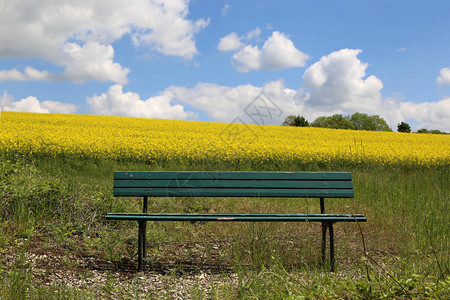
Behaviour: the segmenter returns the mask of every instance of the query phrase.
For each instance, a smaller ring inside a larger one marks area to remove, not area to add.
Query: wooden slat
[[[164,197],[297,197],[314,198],[318,197],[337,198],[350,198],[354,197],[353,189],[240,189],[238,188],[234,189],[226,188],[220,189],[210,188],[206,189],[202,188],[114,188],[113,191],[114,196],[130,197],[135,196]]]
[[[198,179],[219,180],[223,179],[238,180],[288,180],[351,180],[351,173],[347,172],[223,172],[219,171],[203,172],[180,172],[174,171],[170,172],[166,171],[118,171],[114,173],[114,179],[160,179],[177,180]]]
[[[247,214],[225,213],[200,213],[196,214],[176,213],[149,213],[145,214],[141,213],[109,213],[105,218],[109,220],[123,220],[146,221],[221,221],[258,222],[272,222],[276,221],[281,222],[366,222],[367,220],[364,215],[358,214]]]
[[[268,180],[149,180],[114,180],[114,187],[118,188],[123,187],[141,187],[145,188],[147,187],[172,188],[176,187],[181,188],[298,188],[319,189],[323,188],[330,189],[349,189],[353,188],[353,183],[350,181],[292,181]]]

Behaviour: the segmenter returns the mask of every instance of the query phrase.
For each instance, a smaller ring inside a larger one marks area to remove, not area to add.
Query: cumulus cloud
[[[113,62],[114,50],[112,46],[107,46],[92,42],[88,42],[82,46],[75,43],[67,43],[62,51],[66,58],[71,63],[67,65],[62,73],[56,74],[46,71],[40,71],[32,67],[26,67],[23,72],[15,68],[10,70],[0,70],[0,81],[71,81],[77,83],[83,83],[89,80],[102,81],[111,81],[124,84],[128,82],[127,75],[130,70],[121,66],[120,64]]]
[[[49,100],[40,102],[36,97],[30,96],[22,99],[18,101],[13,101],[13,97],[4,92],[2,97],[0,99],[0,109],[3,111],[28,112],[41,113],[75,113],[77,109],[75,105],[56,101],[51,101]]]
[[[282,80],[279,80],[266,83],[261,88],[250,84],[233,87],[207,83],[199,83],[193,88],[189,88],[177,86],[173,86],[167,89],[172,94],[175,99],[207,114],[210,120],[221,122],[230,122],[237,117],[247,123],[264,125],[273,124],[280,124],[284,119],[286,113],[292,111],[301,111],[302,106],[295,97],[296,91],[286,88]]]
[[[114,52],[113,47],[109,45],[107,46],[92,42],[88,42],[82,46],[75,43],[67,43],[62,52],[72,63],[66,67],[65,71],[58,76],[53,75],[58,80],[68,80],[79,83],[82,83],[88,80],[104,81],[109,80],[115,82],[124,84],[128,82],[127,75],[130,70],[121,66],[120,64],[113,62]]]
[[[265,42],[261,49],[256,45],[247,45],[234,54],[232,58],[236,68],[240,72],[247,72],[251,70],[266,70],[270,71],[305,66],[309,56],[297,49],[292,41],[284,34],[275,30],[270,37]],[[260,35],[260,30],[247,35],[247,38],[253,38]],[[240,48],[230,49],[231,50],[235,50]]]
[[[111,1],[105,0],[55,1],[49,0],[37,1],[15,0],[4,0],[2,4],[2,18],[0,18],[0,41],[0,57],[29,58],[40,58],[65,69],[64,73],[58,75],[36,70],[38,74],[28,74],[26,68],[23,72],[15,69],[0,71],[0,80],[68,80],[78,82],[89,80],[111,81],[125,83],[129,70],[112,60],[115,54],[111,44],[126,35],[130,35],[136,46],[144,46],[164,54],[190,59],[198,53],[194,39],[194,35],[209,24],[209,20],[200,19],[193,21],[187,19],[189,0],[174,0],[169,2],[140,0],[133,1],[119,0]]]
[[[238,36],[236,32],[233,32],[221,38],[219,44],[217,48],[220,51],[226,52],[227,51],[232,51],[240,49],[246,46],[247,45],[241,41],[244,41],[249,42],[253,40],[259,40],[259,37],[261,33],[261,29],[257,26],[255,29],[248,32],[244,35],[242,36]]]
[[[450,68],[442,68],[440,71],[440,76],[438,76],[437,81],[438,84],[441,85],[450,85]]]
[[[53,75],[50,72],[46,71],[40,71],[32,67],[26,67],[24,71],[22,72],[15,68],[10,70],[0,70],[0,82],[3,81],[50,81]]]
[[[251,70],[262,70],[262,64],[261,53],[260,49],[256,46],[247,45],[242,49],[238,52],[233,55],[232,58],[234,60],[236,69],[240,72],[245,73]]]
[[[367,63],[362,63],[357,57],[362,51],[358,49],[342,49],[323,57],[307,69],[304,73],[302,87],[308,91],[306,98],[308,106],[317,107],[324,111],[333,110],[338,106],[343,113],[348,112],[364,110],[374,111],[380,107],[382,98],[381,91],[383,87],[382,81],[376,77],[372,75],[364,79],[368,65]]]
[[[420,103],[406,102],[395,103],[397,105],[393,107],[393,111],[397,111],[402,118],[396,122],[396,124],[403,120],[411,120],[419,123],[413,127],[416,130],[421,128],[434,129],[450,132],[450,98],[446,98],[437,102],[424,102]],[[389,111],[385,111],[388,115]]]
[[[258,27],[256,27],[256,28],[246,33],[247,34],[243,37],[242,38],[248,42],[254,40],[258,41],[261,33],[261,29]]]
[[[110,87],[108,91],[99,96],[95,95],[86,99],[92,113],[102,115],[113,115],[131,117],[156,118],[173,119],[186,119],[195,115],[189,112],[185,112],[183,106],[178,104],[174,105],[171,104],[173,97],[169,91],[164,92],[161,95],[142,100],[138,94],[130,92],[123,93],[123,86],[118,84]]]
[[[217,47],[219,51],[231,51],[236,50],[244,46],[244,43],[241,42],[241,40],[235,32],[233,32],[221,38],[218,47]]]

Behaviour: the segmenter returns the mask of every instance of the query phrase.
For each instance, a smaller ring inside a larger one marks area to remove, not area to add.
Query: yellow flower
[[[445,165],[450,164],[450,135],[416,134],[402,134],[391,132],[377,132],[277,126],[264,126],[202,122],[98,116],[54,114],[42,114],[3,112],[0,119],[0,151],[4,153],[24,153],[38,155],[56,156],[61,155],[122,160],[142,161],[153,163],[176,162],[186,164],[204,161],[232,162],[261,164],[274,162],[287,163],[312,163],[349,162],[356,163],[373,162],[385,165],[392,164],[402,164],[428,166]]]

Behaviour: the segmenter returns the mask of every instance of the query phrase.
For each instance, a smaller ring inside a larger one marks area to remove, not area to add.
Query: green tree
[[[398,124],[397,129],[398,132],[402,132],[409,133],[411,132],[411,128],[409,124],[404,122],[402,122]]]
[[[430,130],[423,128],[421,129],[420,129],[416,132],[419,133],[435,134],[448,134],[445,132],[443,132],[439,130]]]
[[[357,112],[350,116],[347,116],[346,119],[350,121],[355,127],[355,129],[359,130],[380,131],[392,131],[384,119],[377,115],[370,116],[366,114]]]
[[[355,127],[352,123],[352,122],[347,119],[340,114],[335,114],[335,115],[327,117],[323,116],[319,117],[311,123],[312,128],[313,127],[330,128],[339,129],[355,129]]]
[[[416,132],[419,133],[429,133],[431,132],[427,129],[423,128],[421,129],[420,129]]]
[[[290,126],[303,127],[307,127],[309,126],[309,122],[302,116],[288,115],[290,116],[287,116],[282,124],[284,126]]]

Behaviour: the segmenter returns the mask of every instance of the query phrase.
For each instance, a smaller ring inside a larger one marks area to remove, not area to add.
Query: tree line
[[[392,132],[392,129],[388,125],[385,120],[378,115],[369,115],[357,112],[348,116],[344,116],[341,114],[335,114],[331,116],[320,116],[310,123],[303,116],[297,115],[291,115],[287,116],[282,124],[284,126],[307,127],[332,128],[337,129],[363,130],[374,131],[385,131]],[[397,125],[397,132],[411,132],[411,128],[409,124],[404,122],[402,122]],[[430,130],[422,128],[418,130],[417,133],[447,134],[438,130]]]

